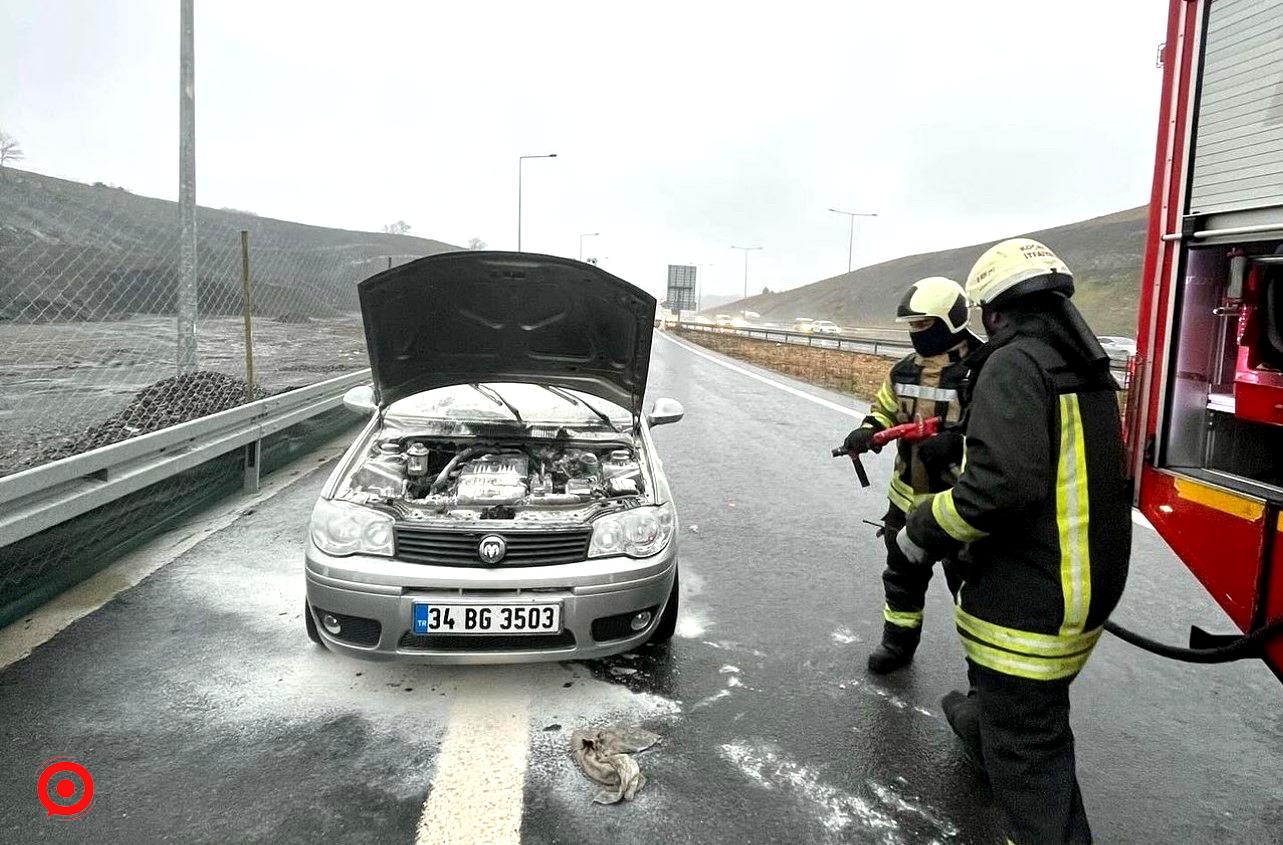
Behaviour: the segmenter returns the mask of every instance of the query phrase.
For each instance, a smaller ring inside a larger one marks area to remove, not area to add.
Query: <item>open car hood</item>
[[[358,289],[377,403],[382,407],[421,391],[457,384],[506,381],[552,385],[581,391],[630,409],[635,419],[640,417],[648,372],[656,300],[652,296],[595,266],[564,258],[528,253],[460,251],[430,256],[384,271],[361,282]]]

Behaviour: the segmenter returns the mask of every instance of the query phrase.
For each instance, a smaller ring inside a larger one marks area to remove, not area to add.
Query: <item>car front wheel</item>
[[[673,637],[676,628],[679,606],[679,586],[680,578],[679,573],[675,573],[674,581],[666,605],[659,621],[647,642],[651,644],[662,644],[668,642]]]

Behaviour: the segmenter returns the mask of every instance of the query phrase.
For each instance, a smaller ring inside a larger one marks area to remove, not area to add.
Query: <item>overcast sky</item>
[[[601,232],[585,246],[610,271],[659,294],[667,263],[706,262],[705,292],[737,292],[743,282],[740,245],[765,247],[751,256],[750,287],[790,288],[846,270],[848,223],[829,206],[879,213],[858,228],[855,265],[999,237],[1140,205],[1147,202],[1161,71],[1154,64],[1164,33],[1166,0],[1070,0],[783,3],[361,2],[196,0],[197,201],[308,223],[371,230],[404,218],[417,234],[463,245],[475,235],[494,248],[516,248],[517,156],[555,151],[557,159],[526,162],[524,248],[576,257],[580,233]],[[177,197],[179,0],[3,0],[0,4],[0,128],[21,140],[31,170],[172,199]]]

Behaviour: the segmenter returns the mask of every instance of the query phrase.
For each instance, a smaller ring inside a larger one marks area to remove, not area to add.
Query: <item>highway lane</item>
[[[682,400],[688,418],[654,432],[681,512],[683,611],[673,645],[593,663],[450,669],[360,663],[311,647],[302,633],[301,543],[306,516],[324,478],[324,466],[194,545],[149,578],[0,672],[0,841],[441,841],[470,831],[488,842],[1000,842],[990,792],[965,766],[939,710],[939,697],[962,682],[962,658],[941,579],[932,584],[922,651],[912,670],[887,678],[870,678],[862,663],[881,626],[880,544],[861,520],[882,515],[889,455],[868,461],[875,487],[859,493],[849,463],[827,457],[859,414],[852,400],[656,338],[650,392]],[[1105,842],[1283,842],[1281,687],[1261,666],[1190,667],[1162,661],[1106,638],[1073,691],[1083,789],[1098,839]],[[1132,582],[1116,619],[1176,642],[1191,621],[1222,631],[1229,625],[1152,532],[1138,526]],[[572,728],[613,721],[640,722],[665,738],[640,760],[651,781],[634,804],[600,807],[565,751]],[[98,793],[90,810],[77,819],[45,819],[33,786],[42,760],[75,757],[94,773]]]

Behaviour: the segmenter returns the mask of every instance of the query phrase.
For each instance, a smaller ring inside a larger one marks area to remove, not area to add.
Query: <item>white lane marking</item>
[[[415,838],[416,845],[457,845],[471,843],[500,845],[520,842],[529,735],[529,694],[487,683],[483,675],[472,675],[468,679],[451,709],[446,736],[438,755],[434,783],[425,802]]]
[[[849,408],[738,366],[718,356],[695,347],[684,341],[680,341],[663,332],[657,332],[656,335],[696,355],[725,368],[826,408],[857,419],[863,419],[867,412],[859,411],[853,408]]]
[[[258,493],[230,498],[216,510],[185,522],[160,536],[0,630],[0,669],[21,660],[74,622],[100,608],[122,592],[136,585],[162,567],[170,563],[204,540],[234,523],[246,509],[260,505],[311,474],[306,470],[319,468],[321,463],[339,455],[350,445],[351,435],[345,434],[331,440],[321,448],[264,477]],[[300,532],[306,527],[300,522]]]
[[[1132,509],[1131,514],[1132,522],[1136,525],[1156,532],[1156,530],[1152,523],[1144,516],[1142,512],[1137,509]]]

